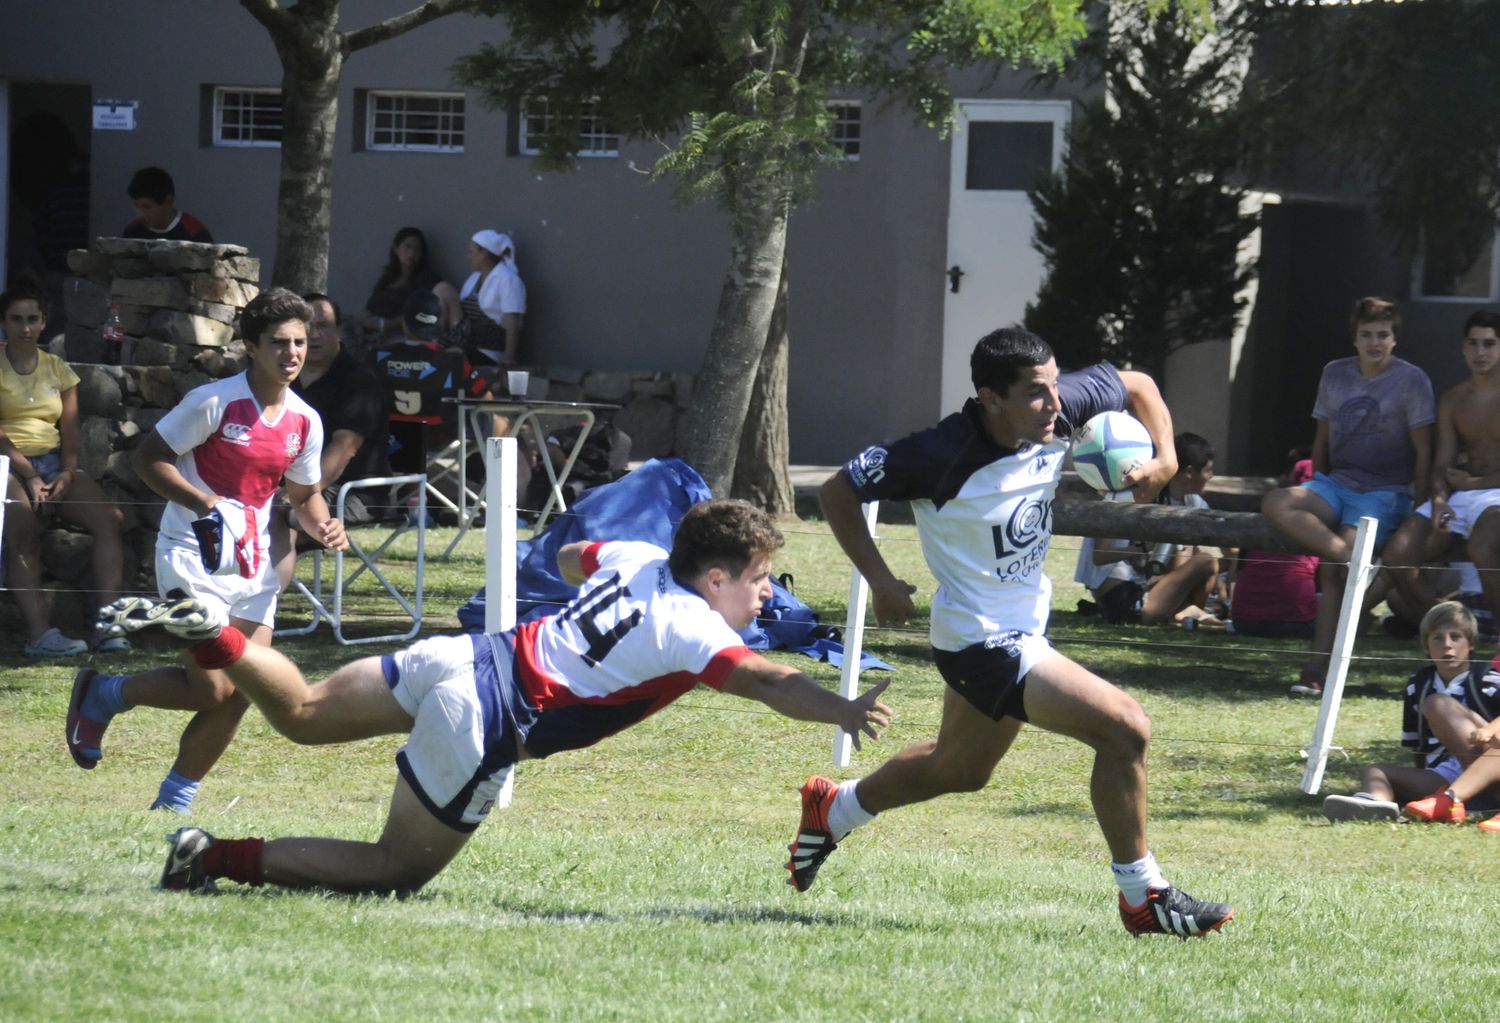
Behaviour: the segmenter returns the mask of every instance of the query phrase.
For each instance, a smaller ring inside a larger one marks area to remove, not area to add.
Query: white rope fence
[[[1330,750],[1340,748],[1333,745],[1333,736],[1361,613],[1365,590],[1374,573],[1372,558],[1377,522],[1366,516],[1360,520],[1351,556],[1341,610],[1318,716],[1307,752],[1307,762],[1300,788],[1305,794],[1314,795],[1319,791]],[[845,629],[845,638],[858,637],[851,645],[846,645],[840,692],[850,698],[858,692],[860,668],[859,664],[868,589],[860,573],[853,570]],[[850,758],[850,742],[848,734],[836,729],[834,745],[834,765],[847,768]],[[877,539],[875,531],[878,514],[878,502],[864,506],[866,527],[872,538]]]
[[[1355,660],[1417,663],[1422,659],[1353,654],[1365,592],[1377,569],[1372,560],[1376,524],[1369,518],[1360,521],[1351,556],[1338,626],[1317,718],[1307,752],[1307,761],[1300,787],[1305,794],[1318,793],[1330,752],[1342,749],[1333,743],[1337,718],[1350,666]],[[517,608],[517,481],[518,447],[514,438],[488,438],[485,445],[486,483],[485,572],[486,595],[485,629],[494,633],[514,627]],[[852,570],[843,636],[845,649],[839,691],[849,699],[858,694],[869,588],[859,572]],[[834,766],[847,767],[852,759],[852,738],[840,729],[835,729],[832,754]],[[1090,643],[1170,649],[1201,649],[1200,645],[1132,640],[1108,641],[1090,637]],[[877,541],[878,502],[864,506],[866,528]],[[0,455],[0,479],[9,478],[10,458]],[[882,633],[921,633],[922,629],[881,627]],[[8,502],[0,499],[0,533],[3,529]],[[1258,650],[1264,653],[1305,654],[1305,650]],[[809,535],[828,535],[825,531],[803,530]]]

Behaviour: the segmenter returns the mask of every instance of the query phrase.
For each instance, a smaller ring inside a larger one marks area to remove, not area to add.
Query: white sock
[[[876,816],[864,808],[859,802],[856,793],[857,780],[848,780],[840,783],[828,814],[828,825],[835,842],[842,841],[845,836],[856,827],[869,823]]]
[[[1111,863],[1111,868],[1117,883],[1128,905],[1134,907],[1142,905],[1146,900],[1149,888],[1163,888],[1169,886],[1152,854],[1148,851],[1144,858],[1127,864]]]

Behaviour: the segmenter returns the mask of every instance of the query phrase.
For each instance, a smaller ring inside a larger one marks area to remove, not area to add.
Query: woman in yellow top
[[[71,656],[86,652],[87,645],[50,626],[41,593],[41,534],[43,517],[54,512],[68,523],[87,529],[93,536],[92,564],[99,605],[118,598],[122,574],[121,513],[96,482],[78,471],[80,436],[77,396],[78,375],[61,359],[39,348],[49,308],[41,292],[22,284],[0,295],[0,306],[7,342],[0,354],[0,454],[11,458],[3,539],[7,583],[24,617],[28,636],[24,652],[31,657]],[[100,649],[128,649],[128,644],[105,640]]]

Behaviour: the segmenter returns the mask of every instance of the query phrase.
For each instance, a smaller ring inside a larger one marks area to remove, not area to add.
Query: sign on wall
[[[93,116],[92,125],[94,130],[134,131],[136,127],[136,112],[139,101],[128,101],[113,99],[95,99],[93,103]]]

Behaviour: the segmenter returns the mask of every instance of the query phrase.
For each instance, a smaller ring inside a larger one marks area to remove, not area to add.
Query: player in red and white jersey
[[[240,318],[249,364],[243,373],[193,389],[157,425],[135,452],[134,465],[142,480],[169,502],[163,513],[157,543],[156,574],[159,593],[188,595],[212,606],[257,644],[270,645],[279,582],[267,557],[270,503],[284,477],[288,496],[308,534],[335,551],[347,547],[341,522],[331,517],[319,490],[322,426],[317,413],[289,388],[305,361],[310,307],[292,292],[278,288],[261,293],[247,305]],[[201,780],[228,745],[248,704],[220,672],[205,673],[188,658],[185,669],[158,669],[132,676],[100,675],[86,668],[76,678],[66,726],[69,750],[80,767],[93,768],[101,757],[102,736],[114,714],[140,706],[196,711],[182,736],[177,759],[152,806],[188,813]],[[218,575],[207,566],[192,522],[213,514],[225,520],[237,538],[236,573]],[[141,597],[126,597],[101,610],[101,622],[143,615],[153,602]]]
[[[317,484],[320,480],[323,433],[320,417],[295,391],[286,391],[277,410],[263,405],[253,392],[247,372],[196,387],[156,425],[155,432],[174,457],[174,465],[182,480],[199,492],[238,502],[245,510],[249,533],[255,538],[250,571],[224,593],[227,605],[256,594],[255,617],[273,620],[276,586],[267,586],[265,572],[271,504],[283,477],[296,484]],[[158,562],[178,551],[201,563],[192,524],[204,507],[190,506],[173,499],[164,510],[157,539]]]
[[[889,709],[877,701],[886,681],[851,701],[823,688],[799,670],[770,661],[747,649],[735,630],[747,627],[770,596],[770,556],[784,541],[767,515],[742,501],[715,500],[692,507],[677,528],[671,552],[642,543],[567,544],[558,554],[559,570],[573,584],[583,584],[578,596],[556,615],[506,632],[425,639],[391,656],[365,658],[341,668],[322,684],[309,686],[294,664],[279,653],[247,644],[243,634],[196,600],[165,601],[125,631],[157,625],[196,644],[191,653],[203,668],[220,669],[260,708],[274,727],[297,743],[324,744],[405,732],[390,815],[380,838],[371,844],[319,838],[217,840],[198,828],[182,828],[173,837],[162,887],[198,890],[219,879],[356,892],[407,892],[421,887],[449,862],[492,808],[509,804],[516,762],[593,744],[661,708],[699,683],[733,695],[754,699],[791,718],[836,724],[852,735],[856,747],[889,721]]]

